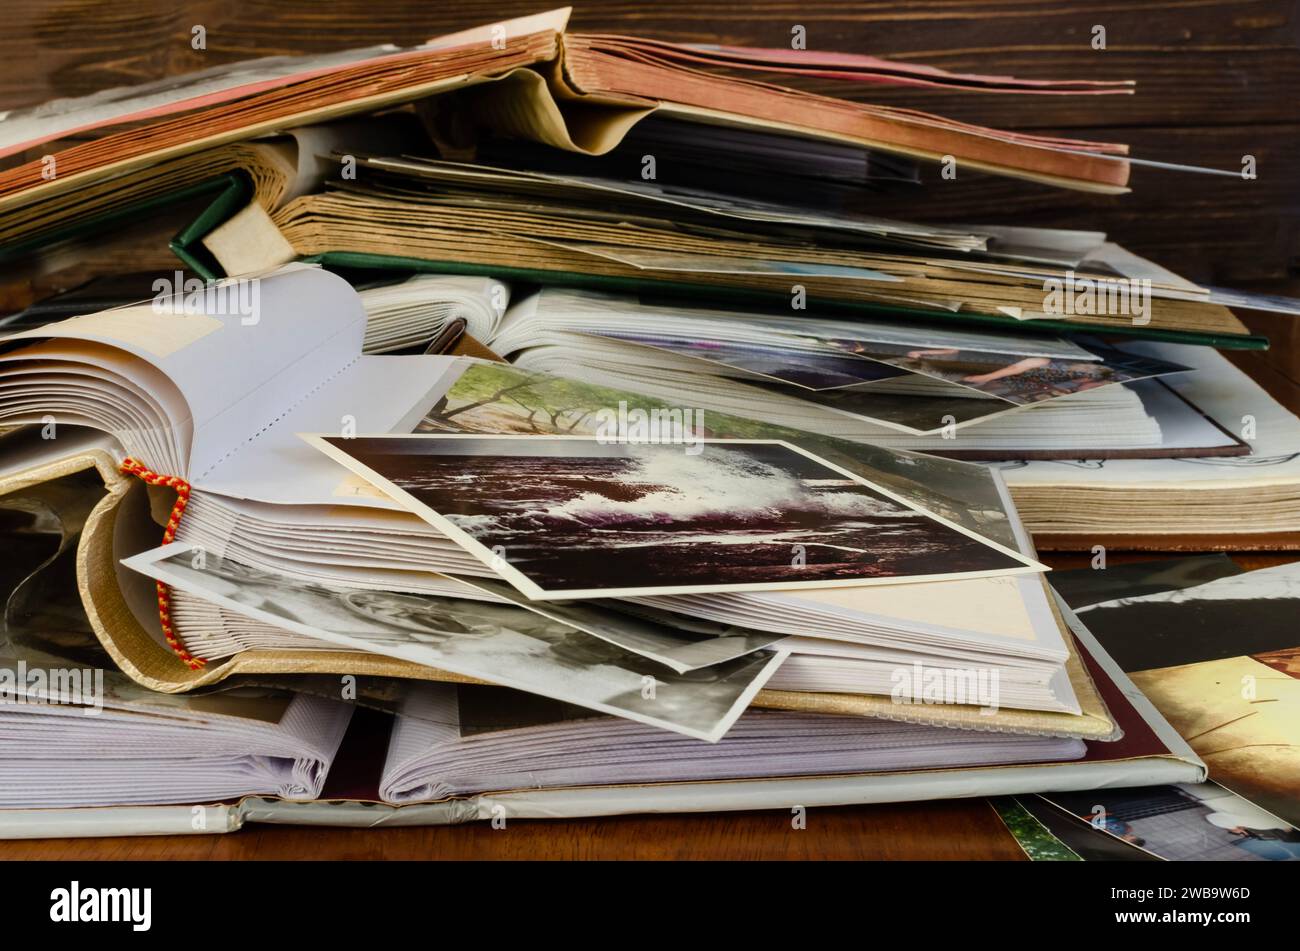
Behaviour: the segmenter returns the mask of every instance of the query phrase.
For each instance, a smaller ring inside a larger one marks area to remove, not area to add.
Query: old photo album
[[[1154,736],[1141,742],[1143,714],[1111,684],[1095,644],[1076,626],[1071,666],[1083,664],[1081,716],[1031,719],[1024,710],[992,715],[967,707],[978,728],[891,714],[888,700],[874,711],[798,711],[782,706],[783,690],[766,707],[743,702],[786,652],[772,649],[780,639],[699,622],[671,627],[643,604],[599,618],[582,603],[540,605],[573,627],[517,606],[360,589],[292,584],[177,543],[127,561],[170,582],[176,620],[203,618],[202,605],[220,610],[232,629],[297,632],[324,652],[343,645],[403,653],[461,683],[349,676],[240,675],[198,693],[156,693],[115,672],[98,687],[52,693],[28,684],[5,712],[12,742],[0,804],[0,835],[228,832],[246,822],[457,822],[504,812],[511,817],[761,807],[795,800],[826,803],[924,797],[940,791],[933,783],[956,769],[992,788],[1046,788],[1071,781],[1063,770],[1078,768],[1085,777],[1108,775],[1138,753],[1140,766],[1175,781],[1196,767]],[[1,650],[8,667],[107,663],[94,632],[70,615],[58,592],[75,567],[76,544],[94,477],[84,472],[3,495],[0,528],[16,560],[6,567],[27,579],[11,602]],[[42,739],[55,728],[77,765],[61,772],[58,796],[47,794]],[[513,670],[532,677],[515,689],[478,683],[477,672],[500,681]],[[1105,732],[1083,735],[1064,731],[1067,720],[1105,721]],[[699,742],[705,728],[731,722],[717,743]],[[619,625],[613,618],[626,610],[637,622]],[[473,584],[488,590],[509,587],[479,579]],[[349,683],[353,699],[341,699],[340,685]],[[206,600],[184,601],[191,590]]]
[[[339,680],[359,673],[387,678],[388,767],[361,798],[406,804],[520,785],[644,790],[603,806],[583,797],[579,812],[635,810],[658,796],[672,808],[718,808],[711,783],[746,778],[761,803],[783,799],[798,776],[844,777],[818,789],[826,802],[936,794],[927,771],[1020,765],[1047,783],[1055,767],[1112,770],[1126,729],[1110,674],[1054,599],[999,474],[981,466],[854,443],[471,357],[365,354],[366,312],[337,276],[298,265],[260,278],[257,308],[245,315],[184,309],[183,301],[123,308],[14,335],[0,360],[6,484],[18,487],[97,472],[108,486],[76,547],[95,580],[83,589],[94,638],[138,684],[173,692],[187,722],[157,728],[229,731],[206,700],[251,682],[304,696],[307,674],[326,676],[326,686],[291,704],[246,793],[280,800],[332,798],[318,776],[335,754]],[[229,798],[226,776],[241,760],[214,738],[212,766],[183,793],[161,790],[154,799]],[[185,503],[160,547],[157,484],[186,484]],[[500,715],[488,729],[466,711],[467,684],[489,692]],[[1167,743],[1139,754],[1165,756],[1174,782],[1196,767]],[[38,424],[51,406],[67,424],[60,440],[40,439]],[[666,780],[696,783],[689,803],[657,790]],[[67,805],[101,803],[88,788],[70,781]],[[518,750],[517,769],[493,765],[501,749]],[[904,771],[908,791],[869,777]],[[168,769],[165,755],[130,765],[130,770]],[[35,729],[61,711],[33,704]],[[35,402],[27,383],[37,378],[47,389]],[[138,717],[107,719],[128,732]]]

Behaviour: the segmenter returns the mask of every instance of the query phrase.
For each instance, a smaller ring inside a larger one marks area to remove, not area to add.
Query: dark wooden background
[[[786,46],[794,24],[806,27],[809,47],[870,53],[948,68],[1035,77],[1136,79],[1136,95],[1093,98],[1004,96],[811,84],[804,88],[911,106],[987,125],[1129,142],[1138,157],[1239,170],[1245,153],[1258,160],[1257,181],[1137,169],[1129,196],[1089,196],[975,175],[930,191],[896,216],[936,220],[1003,221],[1102,230],[1133,250],[1203,282],[1300,294],[1300,5],[1296,0],[867,0],[807,3],[611,2],[578,2],[571,24],[575,30],[635,33],[681,41]],[[624,818],[560,823],[513,823],[505,833],[476,828],[370,831],[253,828],[234,836],[135,840],[0,843],[0,857],[208,858],[623,857],[660,858],[1016,858],[1022,855],[986,802],[976,801],[814,810],[806,831],[794,832],[786,814]],[[406,0],[0,0],[0,111],[253,57],[394,42],[408,45],[453,29],[545,9],[533,0],[446,3]],[[102,247],[81,247],[0,276],[0,312],[105,268],[175,267],[165,245],[176,223],[147,221]],[[1235,357],[1290,407],[1300,411],[1300,344],[1294,319],[1240,313],[1275,342],[1269,354]],[[1245,555],[1238,560],[1252,569],[1286,558]],[[206,51],[190,47],[195,25],[206,28]],[[1090,47],[1095,24],[1106,28],[1106,50]],[[1085,560],[1061,554],[1048,560],[1071,568]]]

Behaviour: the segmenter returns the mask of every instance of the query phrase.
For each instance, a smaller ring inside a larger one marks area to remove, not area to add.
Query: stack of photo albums
[[[0,834],[14,836],[228,831],[250,821],[364,825],[771,808],[1203,782],[1206,768],[1053,591],[1031,540],[1138,536],[1149,548],[1244,534],[1281,547],[1300,538],[1300,426],[1213,349],[1261,345],[1225,306],[1292,307],[1193,284],[1089,231],[905,223],[864,213],[873,194],[904,190],[921,202],[939,164],[1067,188],[1122,193],[1130,163],[1125,146],[1006,133],[923,114],[802,93],[772,82],[822,78],[1008,93],[1126,94],[1129,85],[961,75],[868,57],[709,47],[569,33],[561,10],[420,45],[248,63],[175,82],[10,113],[0,123],[0,255],[12,261],[152,213],[183,191],[212,202],[172,243],[190,273],[158,278],[152,299],[86,288],[19,313],[0,349],[0,519],[6,542]],[[1249,439],[1232,431],[1247,403],[1258,425]],[[1134,485],[1168,490],[1137,505]]]

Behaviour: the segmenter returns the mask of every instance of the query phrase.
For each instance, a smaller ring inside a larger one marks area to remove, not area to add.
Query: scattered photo
[[[1294,622],[1300,614],[1300,564],[1289,564],[1261,570],[1227,574],[1199,584],[1178,586],[1178,577],[1166,580],[1164,590],[1127,592],[1121,596],[1078,606],[1076,612],[1125,672],[1130,672],[1216,661],[1300,646],[1300,633]]]
[[[1244,571],[1225,552],[1172,558],[1166,557],[1158,560],[1109,564],[1102,571],[1090,567],[1054,571],[1051,578],[1052,586],[1071,608],[1077,609],[1105,601],[1191,587],[1222,578],[1240,574]]]
[[[1074,851],[1016,799],[1008,796],[988,800],[992,807],[1028,858],[1032,861],[1080,861],[1082,857]]]
[[[1036,795],[1023,795],[1012,800],[1066,847],[1084,861],[1158,862],[1163,861],[1153,854],[1085,823]]]
[[[198,567],[190,545],[176,543],[125,560],[125,565],[218,606],[271,625],[351,649],[383,654],[539,695],[711,741],[720,739],[787,655],[766,650],[680,675],[653,661],[530,610],[510,605],[303,582],[251,568],[208,552]]]
[[[1080,608],[1076,612],[1114,659],[1207,765],[1214,780],[1291,823],[1300,823],[1300,634],[1294,621],[1300,614],[1300,562],[1221,577],[1199,585],[1111,600]]]
[[[1041,798],[1095,829],[1166,860],[1199,861],[1300,861],[1300,833],[1290,824],[1216,784],[1204,783],[1042,794]]]
[[[1129,677],[1205,762],[1214,780],[1293,823],[1300,822],[1300,646],[1288,649],[1133,672]],[[1226,631],[1232,634],[1247,628],[1248,623],[1241,617]]]
[[[434,525],[528,597],[539,600],[839,586],[1014,574],[1044,570],[1038,563],[908,503],[893,494],[790,444],[778,441],[710,440],[691,445],[620,442],[575,437],[414,435],[363,437],[306,436],[309,442]]]

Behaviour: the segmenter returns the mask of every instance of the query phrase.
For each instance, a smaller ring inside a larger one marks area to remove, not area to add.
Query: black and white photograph
[[[1247,572],[1238,571],[1190,585],[1182,584],[1175,569],[1190,561],[1188,568],[1199,567],[1204,560],[1179,559],[1166,570],[1171,577],[1160,582],[1162,590],[1143,590],[1075,606],[1075,610],[1124,671],[1143,671],[1161,667],[1175,667],[1300,647],[1300,630],[1294,622],[1300,615],[1300,570],[1287,565]]]
[[[784,637],[780,634],[720,624],[689,623],[675,615],[655,617],[650,608],[615,599],[562,602],[530,600],[506,583],[495,579],[461,576],[453,579],[501,602],[513,604],[570,626],[664,665],[680,673],[718,664],[772,645]],[[695,633],[692,628],[708,627],[708,633]]]
[[[867,388],[838,388],[815,391],[803,390],[796,391],[782,384],[762,383],[763,388],[793,396],[843,415],[855,417],[918,435],[931,435],[943,432],[946,428],[955,429],[1018,409],[1013,404],[999,399],[972,397],[961,394],[941,395],[877,392]]]
[[[921,509],[801,449],[780,441],[710,440],[688,446],[549,436],[420,436],[338,438],[323,436],[304,438],[438,527],[530,598],[551,599],[842,586],[1030,573],[1043,568],[1036,562]]]
[[[714,337],[660,334],[620,328],[587,331],[592,334],[699,360],[712,365],[724,376],[731,369],[742,379],[757,376],[803,389],[818,391],[865,384],[908,375],[908,370],[839,350],[830,346],[812,347],[793,337],[789,346],[782,346],[767,340],[743,343]]]
[[[803,446],[823,459],[875,485],[883,486],[918,506],[1010,547],[1019,548],[1008,530],[1007,501],[1002,494],[1000,477],[990,468],[927,454],[897,451],[867,443],[846,441],[734,416],[709,413],[705,434],[717,438],[777,439]],[[603,410],[625,403],[649,413],[673,410],[669,403],[621,390],[496,363],[476,363],[462,367],[451,385],[415,431],[439,433],[594,435]]]
[[[1102,571],[1089,567],[1054,571],[1052,578],[1053,588],[1073,609],[1121,598],[1176,591],[1242,573],[1243,569],[1225,552],[1109,564]]]
[[[720,664],[681,673],[563,623],[514,605],[302,582],[259,570],[207,553],[197,568],[192,547],[178,543],[130,558],[126,563],[144,574],[247,617],[348,648],[383,654],[653,725],[712,742],[721,738],[785,657],[780,651],[760,650]]]

